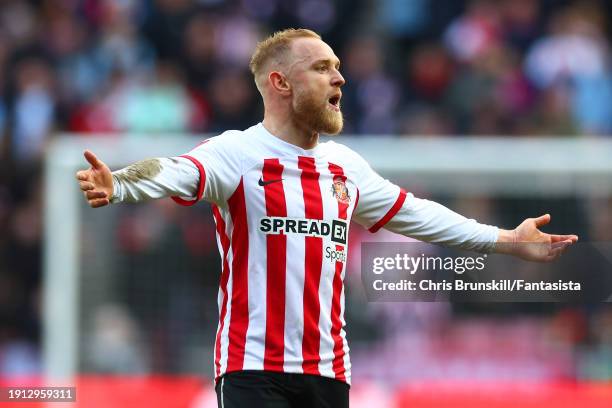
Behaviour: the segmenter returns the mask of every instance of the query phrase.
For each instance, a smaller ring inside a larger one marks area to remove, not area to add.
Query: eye
[[[320,66],[316,67],[317,71],[322,72],[326,72],[328,70],[328,66],[326,65],[322,65]]]

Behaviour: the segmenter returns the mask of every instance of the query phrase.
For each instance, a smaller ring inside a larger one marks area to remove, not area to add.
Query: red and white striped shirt
[[[250,369],[322,375],[350,383],[350,367],[349,350],[344,329],[344,278],[347,255],[347,241],[349,222],[354,218],[368,227],[379,228],[398,210],[406,196],[400,189],[371,171],[365,162],[348,148],[333,142],[322,143],[308,151],[283,141],[267,132],[263,125],[259,124],[243,132],[229,131],[202,144],[185,156],[194,162],[201,173],[198,197],[212,202],[223,266],[218,300],[220,317],[215,346],[215,378],[229,372]]]
[[[284,141],[269,133],[261,123],[243,131],[228,131],[201,144],[180,159],[162,159],[162,172],[153,179],[129,184],[115,177],[115,202],[159,198],[171,192],[184,197],[172,197],[181,204],[191,205],[203,198],[212,203],[222,264],[222,272],[218,294],[219,320],[215,343],[215,379],[226,373],[243,370],[264,370],[321,375],[350,383],[351,367],[344,320],[345,298],[343,282],[346,268],[349,221],[354,220],[374,232],[387,224],[393,231],[434,242],[442,242],[479,250],[488,250],[497,238],[497,228],[479,224],[430,201],[417,199],[375,173],[361,156],[345,146],[331,141],[319,144],[309,151]]]

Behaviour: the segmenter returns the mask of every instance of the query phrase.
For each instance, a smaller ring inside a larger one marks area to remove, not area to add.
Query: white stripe
[[[233,291],[232,286],[233,273],[232,266],[233,259],[231,241],[232,236],[230,232],[233,230],[232,220],[228,210],[219,208],[221,214],[226,224],[226,233],[229,238],[230,242],[228,249],[227,260],[229,267],[229,273],[227,285],[227,304],[223,330],[221,334],[221,339],[220,352],[221,356],[220,363],[220,375],[224,374],[226,370],[228,361],[229,335],[229,330],[231,315],[231,300]],[[222,304],[220,303],[218,307],[220,313]]]
[[[344,316],[345,314],[345,285],[344,285],[347,267],[347,264],[345,263],[341,274],[342,286],[340,297],[340,315],[341,327],[340,334],[343,344],[342,348],[344,352],[343,359],[343,363],[345,370],[345,377],[348,384],[351,385],[351,365],[349,353],[349,346],[346,337],[346,331],[344,330],[346,323]],[[356,191],[351,194],[351,198],[347,212],[347,217],[350,221],[357,196]],[[345,250],[346,252],[346,259],[349,260],[348,245],[347,245]],[[349,231],[347,227],[346,235],[348,244],[348,238]],[[347,183],[347,188],[351,188],[348,182]],[[345,174],[346,176],[346,169]]]
[[[221,327],[221,312],[224,295],[221,284],[219,284],[218,294],[217,301],[219,316],[217,331],[219,338],[219,354],[221,354],[221,347],[222,335],[219,331]],[[217,230],[216,235],[217,244],[220,255],[221,261],[221,276],[223,273],[225,255],[221,241],[221,236]],[[215,342],[213,350],[213,364],[214,374],[215,378],[221,375],[221,371],[217,372],[216,362],[217,360],[217,349],[216,345],[217,333],[215,336]],[[222,232],[227,235],[227,223],[223,217],[222,211],[219,207],[219,214],[225,224],[226,230]],[[222,361],[220,357],[219,362],[220,365],[219,370],[221,370]],[[216,218],[214,218],[216,226],[218,226]],[[229,270],[226,272],[229,274]],[[229,251],[229,245],[228,248]]]
[[[328,251],[332,251],[336,250],[336,244],[328,236],[323,243],[323,255],[320,287],[319,292],[320,312],[319,326],[320,334],[320,357],[319,368],[321,375],[334,378],[335,376],[333,369],[334,351],[334,341],[331,334],[332,328],[331,312],[332,308],[333,292],[333,282],[335,274],[336,262],[326,257]],[[338,202],[332,192],[332,184],[333,176],[329,169],[329,164],[326,160],[317,164],[317,169],[320,174],[319,183],[322,196],[324,214],[324,218],[329,220],[338,219],[339,211]]]
[[[263,363],[265,352],[266,306],[267,283],[266,252],[266,234],[254,233],[259,227],[259,219],[266,213],[264,188],[257,184],[261,173],[257,171],[249,171],[243,178],[243,182],[249,233],[248,270],[248,307],[249,321],[246,336],[244,362],[243,369],[263,370]]]
[[[287,234],[287,268],[285,301],[284,356],[284,372],[303,373],[302,345],[304,326],[303,296],[304,290],[305,268],[305,250],[304,237],[297,234]],[[302,171],[297,168],[297,159],[280,161],[285,168],[284,172],[297,172],[296,182],[284,184],[285,196],[289,218],[305,218],[305,209],[303,195],[299,175]]]
[[[219,319],[215,336],[215,342],[213,348],[213,365],[214,377],[212,378],[216,378],[220,375],[217,371],[216,363],[217,359],[217,336],[219,336],[219,343],[221,340],[219,331],[221,324],[220,315],[222,302],[223,292],[220,284],[219,286],[217,300],[218,309],[219,315]],[[221,259],[221,275],[223,272],[223,264],[224,256],[222,247],[219,233],[216,231],[216,239]],[[215,219],[215,224],[217,225],[216,217]]]
[[[349,350],[350,350],[346,336],[345,325],[346,327],[345,314],[345,288],[344,284],[346,275],[347,265],[346,262],[343,268],[341,277],[343,282],[340,300],[341,306],[340,318],[341,322],[341,328],[340,335],[342,338],[343,343],[345,376],[346,380],[349,385],[351,384],[351,371],[352,363],[351,365]],[[354,181],[347,180],[347,187],[351,192],[350,197],[350,203],[347,212],[348,221],[352,219],[352,214],[355,209],[357,197],[357,190]],[[346,251],[347,262],[349,258],[348,248],[347,244]],[[347,242],[348,243],[349,231],[347,227]],[[346,176],[349,169],[344,169]]]
[[[343,356],[346,380],[349,385],[351,384],[351,365],[349,353],[349,348],[344,328],[346,324],[344,317],[345,309],[345,299],[344,284],[343,284],[340,301],[341,301],[341,308],[340,319],[342,324],[340,334],[341,338],[342,336],[343,346],[344,356]],[[346,264],[342,274],[343,283],[346,269]]]
[[[224,383],[224,378],[226,377],[222,377],[221,382],[221,388],[220,392],[221,402],[221,408],[224,408],[224,395],[223,391]]]

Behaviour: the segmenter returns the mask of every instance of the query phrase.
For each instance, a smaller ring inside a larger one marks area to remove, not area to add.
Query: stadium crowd
[[[307,27],[318,31],[342,59],[341,70],[347,81],[342,102],[347,134],[383,134],[397,137],[459,135],[602,137],[612,134],[611,3],[606,1],[520,0],[131,0],[7,0],[0,3],[0,375],[40,372],[42,241],[42,164],[47,144],[60,132],[73,132],[81,137],[96,133],[119,138],[121,134],[179,133],[213,134],[228,129],[243,129],[261,120],[262,106],[247,65],[255,43],[266,33],[286,27]],[[530,320],[519,320],[524,333],[541,333],[535,326],[544,324],[548,334],[574,350],[596,350],[583,359],[584,374],[612,379],[612,311],[608,308],[563,308],[552,313],[534,326]],[[209,256],[216,248],[196,243],[199,230],[178,235],[186,246]],[[128,253],[140,250],[137,241],[126,226],[119,241]],[[582,229],[582,235],[610,240],[610,228],[594,232]],[[391,350],[407,337],[391,336],[380,343]],[[480,323],[470,330],[483,336],[500,335]],[[212,242],[211,217],[189,226],[209,231]],[[430,323],[422,330],[434,336],[443,323]],[[453,325],[446,310],[439,313],[447,328]],[[441,350],[459,347],[449,342],[433,345]],[[429,336],[410,340],[423,348]],[[415,306],[415,316],[430,313]],[[425,353],[418,360],[428,367]],[[387,320],[393,322],[392,311],[386,311]],[[429,319],[413,320],[417,326]]]

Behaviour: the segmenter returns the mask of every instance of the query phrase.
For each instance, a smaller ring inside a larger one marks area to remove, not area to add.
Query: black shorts
[[[217,383],[215,388],[219,408],[349,408],[349,385],[342,381],[316,375],[284,373],[266,371],[246,370],[225,374]]]

